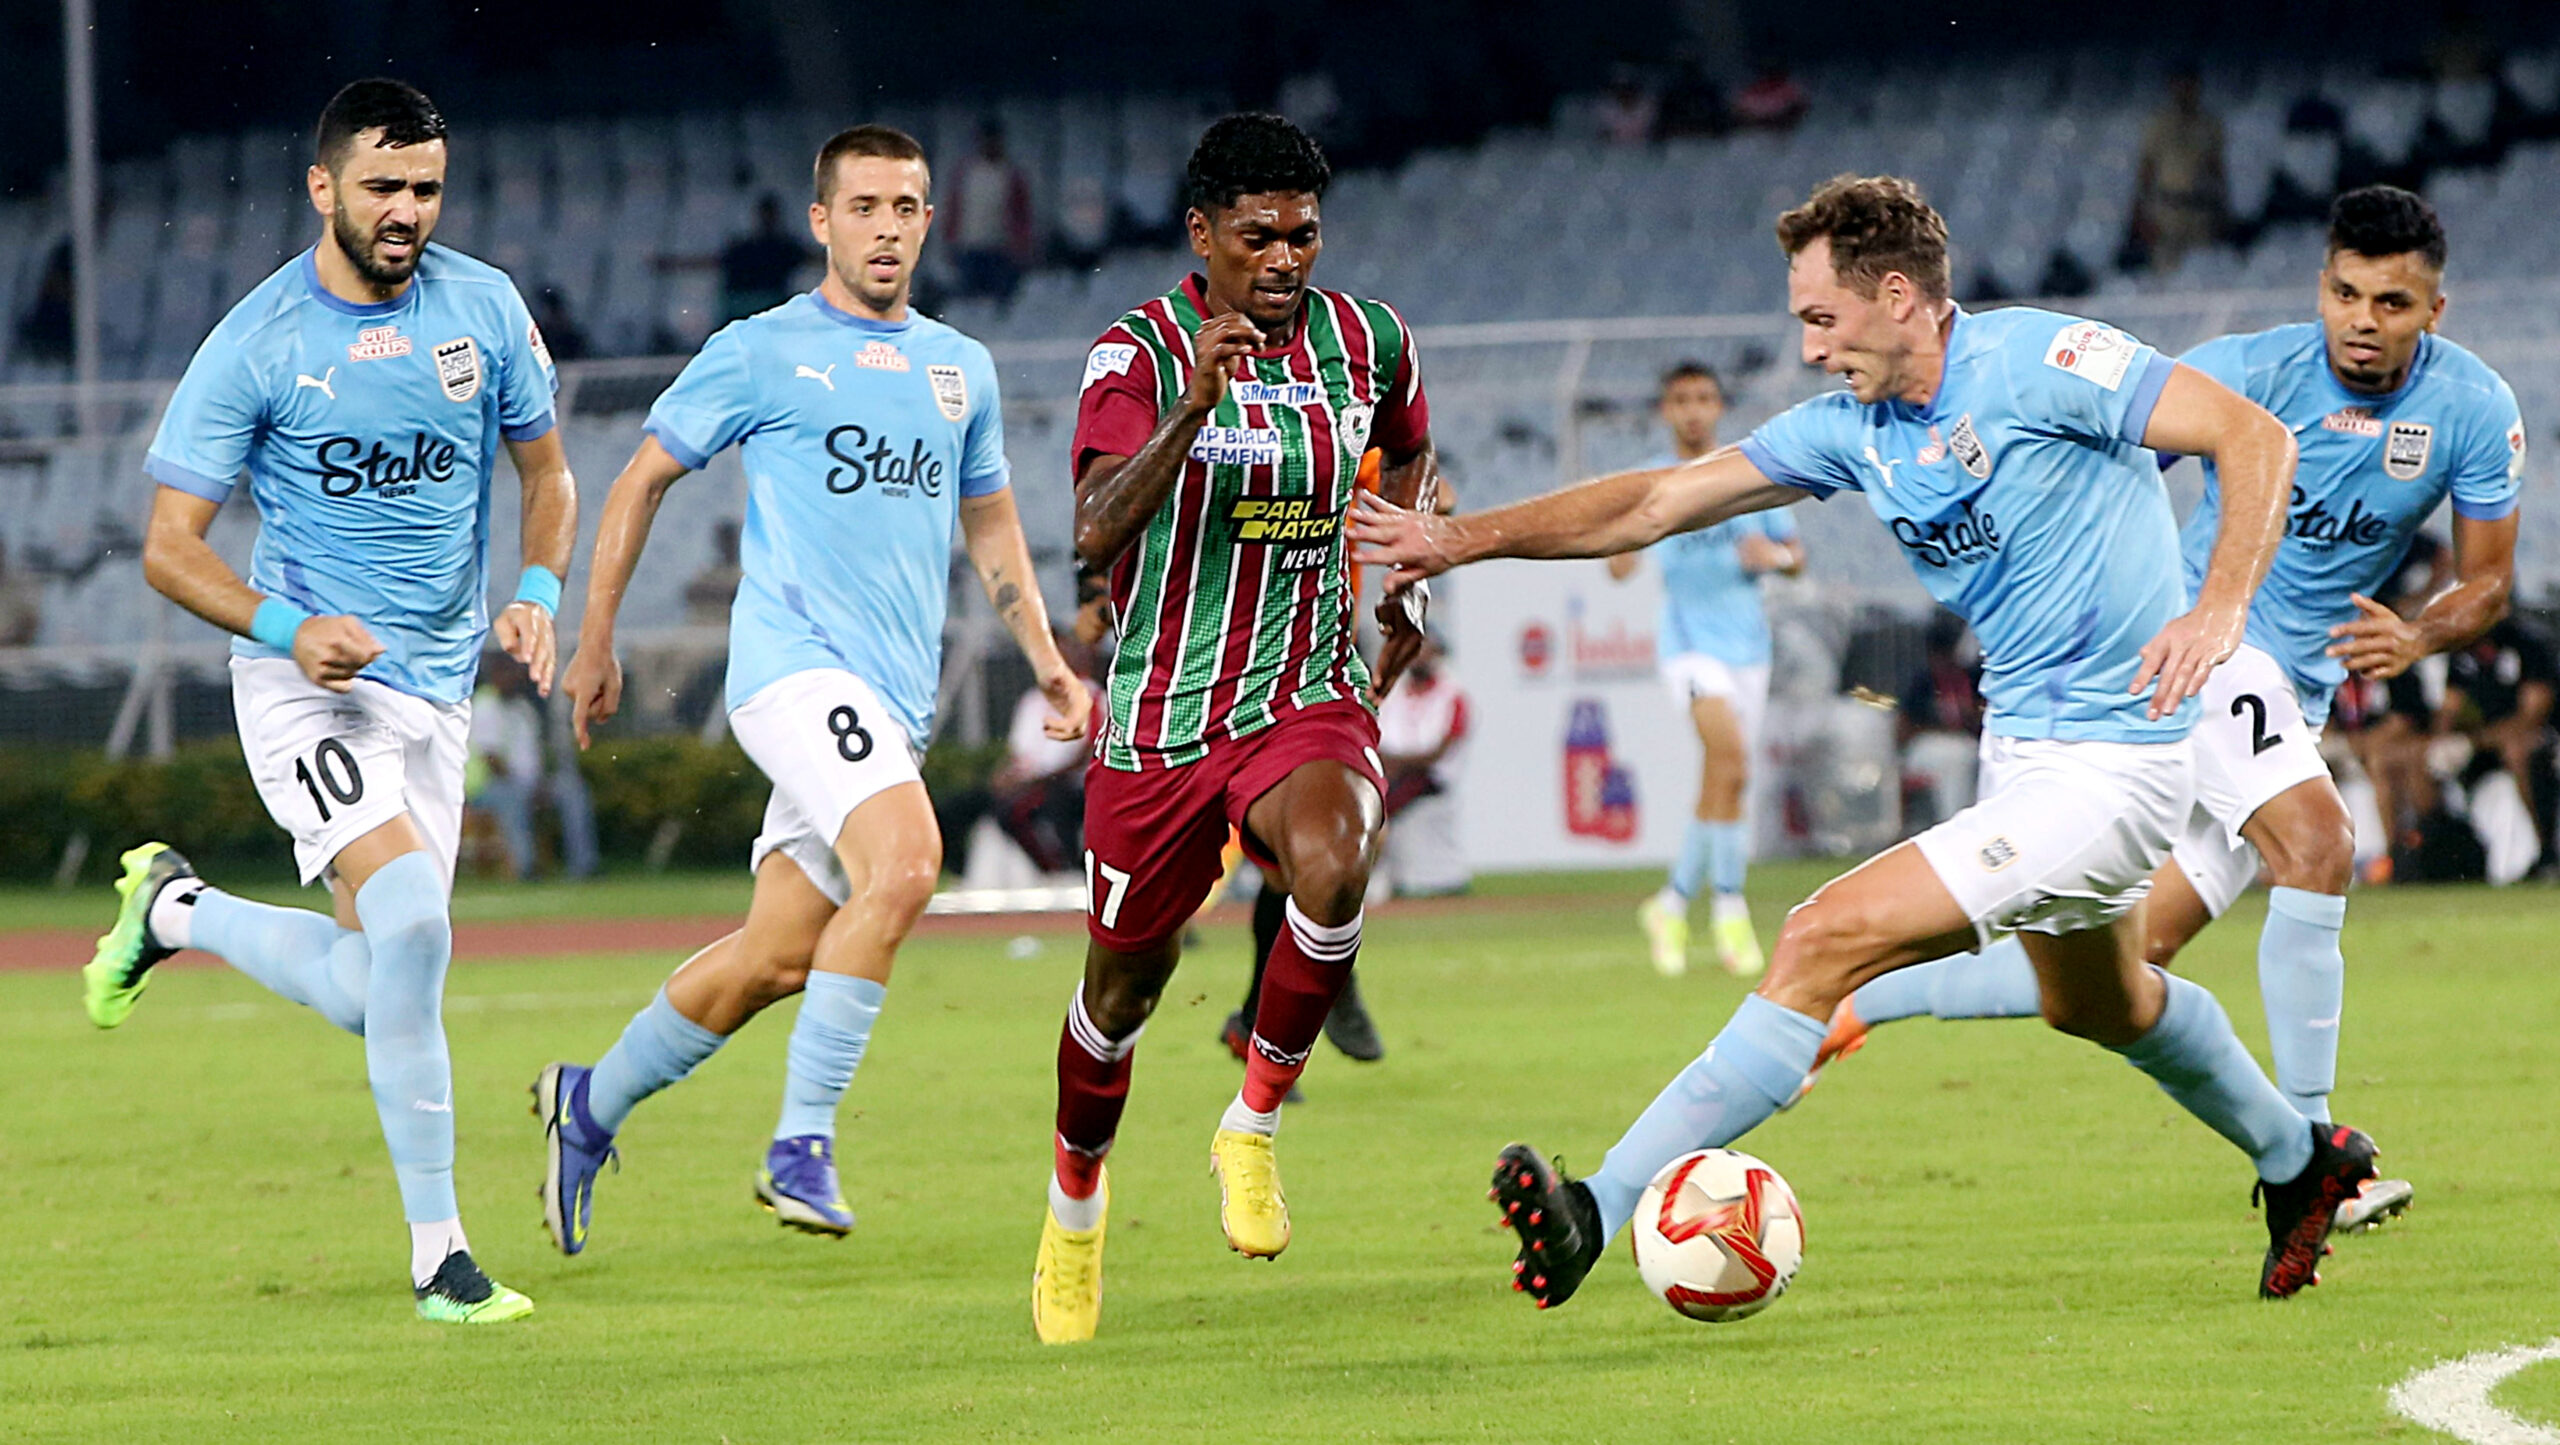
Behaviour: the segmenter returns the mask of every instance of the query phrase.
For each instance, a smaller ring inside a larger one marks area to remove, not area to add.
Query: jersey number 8
[[[838,754],[847,762],[859,763],[870,756],[874,746],[873,735],[860,725],[858,713],[850,705],[839,705],[830,712],[827,719],[828,728],[835,738]]]

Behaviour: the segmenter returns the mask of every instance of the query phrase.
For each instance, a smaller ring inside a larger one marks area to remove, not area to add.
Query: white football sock
[[[453,1253],[468,1250],[468,1243],[458,1217],[441,1221],[411,1224],[412,1248],[411,1273],[415,1284],[422,1287],[431,1281],[447,1257]]]
[[[1067,1194],[1054,1174],[1047,1187],[1051,1213],[1063,1229],[1076,1233],[1088,1232],[1098,1227],[1104,1219],[1104,1197],[1099,1187],[1089,1196],[1079,1199]]]
[[[1258,1134],[1267,1137],[1275,1136],[1281,1110],[1276,1108],[1266,1114],[1249,1108],[1240,1093],[1226,1109],[1220,1121],[1220,1130]]]
[[[192,946],[192,926],[195,915],[194,906],[211,889],[199,879],[181,878],[162,887],[153,900],[147,913],[146,926],[152,940],[165,948],[182,949]]]

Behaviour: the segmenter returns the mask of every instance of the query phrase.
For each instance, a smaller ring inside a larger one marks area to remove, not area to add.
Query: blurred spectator
[[[2553,705],[2560,692],[2560,658],[2538,624],[2510,615],[2470,646],[2449,655],[2445,693],[2435,729],[2439,736],[2459,736],[2469,741],[2474,755],[2456,776],[2464,788],[2472,789],[2501,769],[2512,781],[2538,841],[2533,864],[2548,867],[2551,853],[2548,809],[2553,800]]]
[[[958,277],[954,295],[1009,300],[1024,268],[1037,258],[1029,184],[1022,170],[1007,157],[1003,127],[990,118],[979,125],[977,151],[960,163],[941,208],[952,244]]]
[[[1782,63],[1773,62],[1763,66],[1753,80],[1735,94],[1731,108],[1734,125],[1743,129],[1791,130],[1804,118],[1810,107],[1810,97]]]
[[[46,260],[32,302],[18,320],[16,335],[19,348],[31,359],[59,363],[71,361],[74,346],[73,287],[71,246],[68,237],[58,242]]]
[[[597,870],[597,840],[589,796],[571,749],[547,727],[543,707],[522,665],[494,649],[483,660],[480,684],[473,696],[466,778],[467,802],[496,822],[509,875],[521,881],[533,877],[538,856],[535,829],[535,806],[548,799],[561,822],[563,867],[570,878],[587,878]]]
[[[5,548],[0,548],[0,647],[31,645],[36,639],[41,623],[41,594],[39,581],[25,571],[10,568]]]
[[[1974,802],[1984,705],[1978,687],[1978,664],[1966,658],[1967,633],[1963,621],[1943,610],[1933,617],[1925,633],[1925,661],[1905,685],[1897,702],[1896,735],[1903,752],[1905,830],[1909,833],[1950,818]]]
[[[2148,121],[2140,148],[2132,222],[2134,246],[2155,272],[2174,272],[2188,251],[2217,242],[2228,228],[2228,189],[2225,165],[2225,135],[2220,119],[2204,107],[2199,73],[2191,66],[2183,68],[2170,81],[2167,101]]]
[[[1462,689],[1444,672],[1445,642],[1434,633],[1391,693],[1378,704],[1379,755],[1387,785],[1385,810],[1389,819],[1380,874],[1398,895],[1442,895],[1465,891],[1472,878],[1457,836],[1457,802],[1451,792],[1457,771],[1456,755],[1469,733],[1468,702]]]
[[[796,293],[799,274],[814,256],[813,244],[785,227],[780,197],[767,193],[756,204],[756,230],[731,240],[718,255],[723,320],[733,320],[763,312],[787,301]]]
[[[1112,215],[1108,194],[1101,179],[1088,173],[1069,177],[1062,185],[1054,248],[1059,263],[1072,269],[1087,270],[1097,267],[1110,247],[1112,236]]]
[[[537,290],[530,305],[532,318],[541,334],[545,348],[556,363],[579,360],[589,355],[591,348],[585,331],[571,313],[565,293],[558,286],[546,283]]]
[[[730,611],[742,577],[740,558],[740,525],[735,519],[724,519],[713,525],[713,559],[687,581],[682,592],[688,625],[700,627],[727,627]]]
[[[1074,872],[1082,855],[1083,770],[1090,744],[1084,739],[1055,740],[1043,729],[1052,714],[1045,696],[1034,686],[1018,699],[1006,734],[1007,756],[989,781],[993,812],[1000,826],[1043,873]],[[1089,648],[1062,631],[1057,640],[1062,654],[1092,688],[1093,666]]]
[[[1659,112],[1659,101],[1637,67],[1623,63],[1613,69],[1610,80],[1598,103],[1595,118],[1600,139],[1612,145],[1640,146],[1653,139]]]

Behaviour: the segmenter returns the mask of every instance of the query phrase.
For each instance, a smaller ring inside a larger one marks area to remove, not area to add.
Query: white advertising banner
[[[1452,671],[1469,695],[1471,727],[1457,788],[1460,842],[1476,870],[1625,867],[1669,862],[1694,808],[1700,751],[1693,726],[1657,677],[1656,643],[1661,597],[1658,571],[1649,563],[1624,583],[1611,580],[1603,561],[1504,561],[1473,565],[1457,576],[1446,610],[1454,654]]]

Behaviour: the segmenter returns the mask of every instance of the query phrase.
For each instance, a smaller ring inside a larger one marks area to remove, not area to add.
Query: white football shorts
[[[843,670],[821,669],[790,673],[759,690],[729,714],[730,728],[755,765],[773,782],[773,791],[751,855],[751,871],[777,850],[795,862],[823,894],[842,907],[850,898],[850,882],[834,849],[849,814],[872,797],[902,783],[921,781],[917,755],[905,731],[862,678]]]
[[[431,702],[359,676],[349,693],[334,693],[310,681],[291,658],[233,658],[230,662],[236,724],[255,785],[269,813],[293,838],[299,875],[306,885],[320,877],[348,844],[406,812],[451,890],[461,828],[470,704]]]
[[[1700,653],[1676,653],[1664,659],[1659,666],[1660,676],[1685,715],[1696,697],[1721,698],[1733,709],[1747,748],[1756,749],[1765,710],[1771,670],[1768,664],[1734,664]]]
[[[2167,855],[2192,802],[2194,765],[2189,742],[2129,743],[2012,738],[1987,734],[1982,739],[1979,801],[1913,840],[1986,943],[2005,931],[2068,933],[2106,927],[2148,895],[2151,876]]]
[[[2219,917],[2255,879],[2261,867],[2258,853],[2240,831],[2264,804],[2303,782],[2331,777],[2319,750],[2320,734],[2306,723],[2294,685],[2271,656],[2255,646],[2243,645],[2212,674],[2199,698],[2204,712],[2191,737],[2196,757],[2195,801],[2172,854],[2212,916]]]

